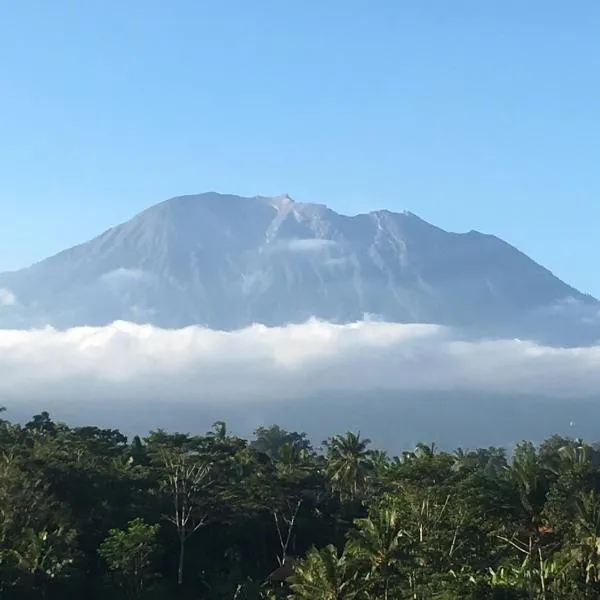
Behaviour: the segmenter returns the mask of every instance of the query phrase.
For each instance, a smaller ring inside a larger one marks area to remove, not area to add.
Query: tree
[[[146,449],[139,436],[136,435],[132,440],[129,449],[129,455],[131,459],[135,465],[145,465],[149,463]]]
[[[539,584],[542,598],[546,600],[546,592],[547,582],[545,576],[546,572],[543,567],[545,562],[543,540],[543,520],[544,508],[549,488],[548,475],[548,470],[531,442],[523,442],[516,446],[512,464],[507,469],[510,480],[515,484],[520,502],[516,525],[510,536],[498,535],[499,539],[509,544],[523,555],[522,569],[528,570],[528,575],[532,587]],[[534,574],[539,578],[537,582],[532,581]]]
[[[227,439],[228,435],[226,422],[222,421],[216,421],[212,427],[212,431],[208,433],[209,436],[214,437],[221,441]]]
[[[361,498],[366,490],[368,481],[373,472],[373,462],[371,452],[368,448],[370,440],[366,438],[361,439],[360,433],[356,434],[349,432],[342,436],[335,436],[326,442],[328,466],[327,471],[332,489],[340,494],[342,501],[353,501]]]
[[[170,498],[171,504],[171,512],[166,517],[175,527],[179,543],[179,556],[177,574],[177,582],[179,586],[183,584],[185,545],[189,538],[197,532],[206,522],[208,517],[203,502],[207,488],[209,484],[208,478],[211,471],[211,465],[197,455],[183,450],[176,450],[172,449],[162,452],[162,458],[165,477],[166,491]]]
[[[535,448],[531,442],[525,442],[517,445],[511,465],[508,469],[509,476],[516,485],[524,514],[525,524],[529,529],[532,536],[538,534],[542,519],[542,511],[548,489],[546,476],[547,472],[545,465],[536,452]]]
[[[397,458],[370,449],[368,441],[357,434],[336,435],[325,444],[326,455],[314,452],[303,434],[290,433],[275,426],[260,430],[254,443],[233,435],[219,422],[204,436],[155,431],[146,438],[128,441],[120,431],[54,423],[42,412],[23,426],[0,419],[0,597],[4,600],[103,598],[100,584],[108,578],[113,582],[112,596],[138,598],[185,596],[199,600],[245,600],[295,598],[374,600],[404,598],[414,600],[592,600],[600,597],[600,445],[554,436],[536,448],[530,441],[517,445],[509,465],[504,450],[493,447],[447,452],[425,443]],[[206,535],[194,535],[205,526]]]
[[[254,433],[255,437],[250,446],[258,452],[265,454],[272,459],[277,458],[284,447],[289,446],[296,451],[304,450],[308,452],[312,452],[312,446],[305,433],[289,432],[275,424],[268,427],[258,427]]]
[[[370,591],[374,592],[375,597],[385,600],[395,597],[390,595],[393,591],[393,584],[399,573],[399,562],[407,557],[405,544],[407,537],[402,525],[401,513],[392,505],[371,508],[369,517],[355,520],[356,529],[350,532],[349,542],[347,547],[350,553],[358,559],[365,562],[371,579]]]
[[[57,430],[56,424],[51,419],[48,412],[45,411],[35,416],[25,425],[25,429],[32,432],[37,435],[42,437],[55,435]]]
[[[243,494],[243,500],[248,512],[268,513],[274,524],[277,542],[277,563],[282,566],[287,560],[289,551],[295,549],[295,538],[298,520],[301,515],[306,519],[313,511],[318,513],[318,507],[322,499],[323,479],[316,465],[316,457],[304,449],[298,448],[286,443],[280,450],[278,456],[265,463],[255,463],[253,471],[248,478]]]
[[[157,537],[159,530],[159,525],[147,525],[140,517],[130,521],[126,530],[111,529],[108,536],[99,549],[99,553],[116,579],[118,584],[125,589],[127,596],[134,599],[140,598],[153,577],[152,562],[158,551]]]
[[[76,532],[72,526],[69,511],[51,493],[42,475],[25,462],[22,457],[0,454],[0,597],[5,597],[5,586],[12,578],[13,586],[22,593],[31,592],[44,597],[52,585],[71,573],[77,555]],[[13,574],[7,577],[6,569]]]
[[[4,559],[12,560],[17,569],[22,573],[21,581],[23,588],[45,598],[51,585],[61,579],[69,576],[77,556],[76,543],[76,531],[58,526],[41,530],[28,529],[22,532],[21,536],[4,555]]]
[[[305,559],[295,566],[294,573],[289,579],[290,587],[293,593],[292,598],[300,600],[358,600],[366,597],[364,590],[364,582],[360,581],[358,573],[345,555],[339,556],[336,548],[331,544],[320,550],[314,548],[309,551]]]
[[[586,584],[594,587],[596,592],[600,592],[600,498],[597,492],[590,491],[577,494],[575,499],[576,511],[576,529],[580,538],[574,546],[572,553],[573,559],[582,565]]]

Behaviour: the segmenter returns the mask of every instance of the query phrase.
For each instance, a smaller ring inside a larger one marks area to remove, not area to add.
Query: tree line
[[[356,433],[333,436],[316,449],[304,433],[289,432],[275,425],[258,428],[250,441],[231,434],[221,421],[203,436],[158,431],[128,440],[119,430],[71,426],[53,421],[45,411],[23,425],[0,419],[0,599],[125,599],[296,600],[475,600],[498,599],[578,600],[600,598],[600,446],[555,435],[537,446],[527,441],[518,444],[508,457],[505,449],[493,447],[447,452],[423,443],[397,457],[372,448],[369,440]]]

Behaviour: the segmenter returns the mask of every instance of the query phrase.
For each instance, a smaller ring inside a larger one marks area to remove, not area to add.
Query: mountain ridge
[[[551,320],[564,329],[583,315],[589,320],[600,305],[596,299],[573,288],[513,246],[494,235],[471,230],[463,233],[449,232],[426,221],[409,211],[398,213],[383,209],[352,215],[339,214],[323,204],[296,202],[287,194],[272,197],[262,196],[246,197],[210,192],[202,194],[177,196],[154,205],[91,239],[18,271],[0,274],[0,289],[5,289],[18,300],[12,306],[0,306],[0,327],[99,325],[122,319],[174,328],[195,324],[221,329],[234,329],[257,322],[276,326],[313,317],[338,322],[356,321],[371,313],[386,321],[427,322],[476,330],[488,336],[514,332],[528,334],[528,323],[535,323],[531,336],[555,313]],[[587,335],[586,328],[577,323],[577,328]]]

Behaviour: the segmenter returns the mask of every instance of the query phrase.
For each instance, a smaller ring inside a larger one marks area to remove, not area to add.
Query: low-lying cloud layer
[[[0,403],[8,406],[10,418],[23,419],[42,409],[71,422],[96,423],[142,433],[157,427],[189,431],[206,431],[215,420],[223,419],[245,435],[258,425],[272,423],[307,431],[317,442],[330,434],[351,429],[363,431],[384,447],[396,451],[407,446],[407,440],[434,440],[448,445],[507,444],[524,437],[542,437],[562,429],[571,434],[574,419],[585,429],[584,437],[597,435],[593,425],[600,416],[600,347],[566,349],[546,347],[522,340],[469,340],[446,328],[432,325],[406,325],[366,321],[347,326],[313,321],[304,324],[270,328],[256,326],[233,332],[221,332],[198,327],[170,330],[121,322],[105,327],[86,327],[67,330],[0,330]]]
[[[242,404],[249,398],[279,401],[327,392],[468,390],[485,392],[524,393],[558,396],[586,395],[600,390],[600,347],[566,349],[545,347],[519,340],[466,340],[441,327],[430,325],[408,325],[374,322],[339,325],[312,321],[304,324],[272,328],[256,326],[229,333],[196,327],[168,330],[122,322],[101,328],[86,327],[60,331],[49,328],[33,331],[0,330],[0,397],[15,402],[21,397],[80,399],[83,391],[87,397],[152,398],[178,397],[201,402],[205,400]]]

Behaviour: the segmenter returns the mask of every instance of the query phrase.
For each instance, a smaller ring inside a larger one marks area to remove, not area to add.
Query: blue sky
[[[442,227],[459,231],[478,229],[500,235],[581,289],[600,296],[597,260],[600,248],[600,2],[552,0],[413,0],[309,0],[286,2],[279,0],[126,0],[21,0],[0,4],[0,270],[17,268],[89,238],[154,203],[175,195],[212,190],[250,195],[288,193],[298,200],[322,202],[345,214],[385,207],[412,211]]]

